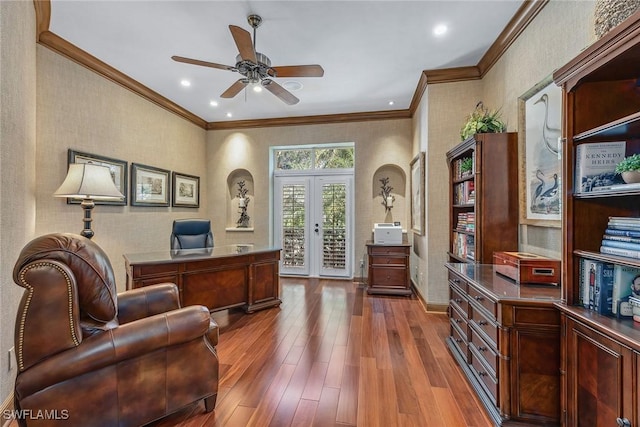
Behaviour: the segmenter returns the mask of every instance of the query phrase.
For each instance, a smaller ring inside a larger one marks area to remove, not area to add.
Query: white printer
[[[374,236],[374,244],[402,244],[403,233],[401,225],[395,225],[392,223],[375,223],[373,232]]]

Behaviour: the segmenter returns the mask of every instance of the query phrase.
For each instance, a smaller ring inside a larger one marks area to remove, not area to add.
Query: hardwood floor
[[[492,425],[444,344],[449,329],[447,315],[440,313],[426,313],[416,298],[367,295],[361,285],[349,281],[282,278],[282,302],[281,308],[269,309],[247,315],[235,310],[215,313],[214,317],[221,327],[220,341],[217,347],[220,363],[219,392],[215,411],[206,415],[202,402],[150,425],[154,427],[243,426],[343,426],[382,427],[405,426],[466,426],[483,427]]]

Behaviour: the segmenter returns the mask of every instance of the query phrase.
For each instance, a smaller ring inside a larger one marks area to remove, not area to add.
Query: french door
[[[275,244],[281,246],[282,250],[280,270],[281,274],[317,277],[331,276],[336,277],[352,277],[352,224],[353,218],[352,175],[334,174],[336,175],[312,175],[276,176],[274,180],[274,215],[275,223],[274,232]]]

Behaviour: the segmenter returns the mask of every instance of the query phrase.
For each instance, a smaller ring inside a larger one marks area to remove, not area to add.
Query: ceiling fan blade
[[[226,70],[234,71],[235,67],[200,60],[194,59],[178,56],[171,56],[174,61],[185,63],[202,66],[221,69]]]
[[[228,25],[231,32],[241,57],[244,60],[250,61],[257,64],[257,59],[251,38],[251,34],[247,31],[240,27],[232,25]]]
[[[277,77],[322,77],[324,74],[324,69],[319,65],[316,64],[312,65],[305,65],[283,66],[272,67],[275,71]]]
[[[221,98],[232,98],[236,96],[242,89],[244,89],[249,82],[247,79],[239,79],[233,84],[222,94],[221,93]]]
[[[300,100],[280,85],[274,81],[269,79],[262,80],[262,85],[268,90],[284,102],[289,105],[296,105]]]

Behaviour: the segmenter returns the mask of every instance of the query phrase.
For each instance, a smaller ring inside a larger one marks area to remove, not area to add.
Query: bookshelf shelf
[[[556,304],[561,313],[563,332],[561,342],[562,348],[563,394],[561,399],[566,417],[564,424],[568,427],[583,425],[639,425],[640,359],[640,322],[603,315],[592,309],[584,308],[585,297],[593,283],[584,264],[598,263],[613,264],[613,289],[616,287],[615,271],[625,267],[640,268],[640,259],[617,256],[600,253],[603,237],[612,217],[640,218],[640,187],[613,186],[604,190],[579,193],[579,183],[575,182],[578,152],[590,144],[608,142],[625,141],[624,156],[640,152],[640,89],[637,84],[640,55],[640,11],[636,13],[605,35],[567,64],[554,72],[554,80],[563,90],[563,138],[563,182],[566,190],[563,196],[563,275],[562,286],[563,302]],[[594,369],[580,369],[590,365]],[[624,286],[629,286],[627,275]]]

